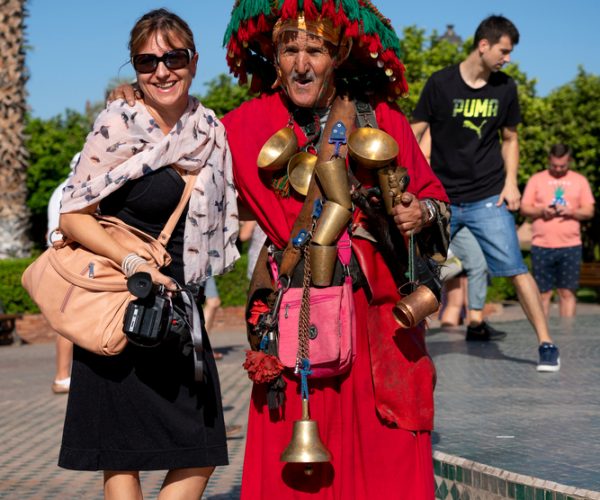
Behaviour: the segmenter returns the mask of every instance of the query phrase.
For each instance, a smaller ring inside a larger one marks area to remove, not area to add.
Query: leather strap
[[[165,248],[172,235],[172,233],[181,215],[191,196],[198,172],[194,172],[184,176],[185,187],[180,200],[177,206],[165,225],[157,239]]]
[[[280,267],[280,275],[290,277],[301,258],[301,250],[294,247],[291,241],[302,229],[308,231],[312,224],[312,214],[314,201],[322,196],[321,190],[316,180],[316,175],[313,174],[302,209],[292,229],[290,241],[284,251]],[[342,120],[348,134],[355,128],[356,110],[353,101],[347,96],[337,96],[334,101],[323,132],[321,144],[316,164],[330,160],[335,151],[335,145],[329,143],[328,139],[335,123]],[[340,156],[346,156],[347,150],[347,145],[343,145],[340,149]]]

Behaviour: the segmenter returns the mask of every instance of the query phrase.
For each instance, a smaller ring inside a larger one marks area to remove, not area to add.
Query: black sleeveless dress
[[[194,382],[192,354],[186,354],[181,338],[171,338],[155,348],[143,348],[129,344],[121,354],[111,357],[99,356],[76,346],[74,350],[71,383],[58,466],[78,470],[156,470],[224,465],[228,464],[227,449],[218,374],[208,339],[204,333],[206,375],[204,383]],[[172,168],[164,168],[128,183],[100,203],[102,213],[117,216],[125,222],[157,237],[175,208],[183,192],[184,182]],[[187,207],[179,221],[167,248],[172,258],[172,263],[161,271],[183,284],[183,236]]]

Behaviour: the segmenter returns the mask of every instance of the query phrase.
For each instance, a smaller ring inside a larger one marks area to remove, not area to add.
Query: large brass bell
[[[259,168],[270,171],[278,170],[285,166],[289,160],[296,152],[298,148],[298,143],[297,138],[292,128],[288,127],[284,127],[270,137],[260,150],[257,161]]]
[[[309,246],[310,250],[309,254],[311,269],[311,275],[312,283],[316,286],[328,286],[331,284],[337,258],[337,245],[323,246],[312,243]]]
[[[362,127],[354,130],[350,135],[348,139],[348,149],[349,153],[361,166],[371,169],[378,169],[392,162],[397,156],[399,152],[399,146],[395,139],[390,135],[379,129],[368,127]]]
[[[323,210],[318,220],[318,224],[311,241],[315,244],[323,246],[333,245],[344,229],[350,220],[352,213],[348,208],[328,200],[323,206]]]
[[[280,458],[282,462],[311,464],[312,463],[329,462],[331,459],[331,454],[322,442],[319,434],[317,422],[309,419],[308,400],[302,398],[302,419],[294,422],[292,438],[289,444],[283,452]],[[308,467],[305,473],[309,474],[312,470]]]
[[[292,156],[288,163],[287,170],[289,182],[294,189],[296,191],[302,195],[306,196],[315,168],[317,160],[317,156],[307,152],[298,152]]]
[[[352,208],[348,178],[345,159],[341,157],[335,157],[328,161],[319,163],[316,167],[317,176],[322,187],[327,200],[334,202],[348,209]]]

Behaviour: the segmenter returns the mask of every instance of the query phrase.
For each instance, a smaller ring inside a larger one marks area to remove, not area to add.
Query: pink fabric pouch
[[[323,288],[310,287],[310,313],[309,354],[311,377],[320,378],[337,376],[349,370],[356,354],[356,328],[352,282],[351,276],[346,275],[342,285]],[[297,361],[299,321],[303,288],[290,288],[285,292],[280,306],[278,319],[279,333],[279,358],[283,365],[295,369]],[[349,266],[351,253],[350,240],[346,233],[338,242],[338,258],[345,267]]]

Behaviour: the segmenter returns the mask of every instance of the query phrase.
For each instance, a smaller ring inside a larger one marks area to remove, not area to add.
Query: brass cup
[[[403,167],[390,166],[386,166],[377,170],[380,187],[386,210],[389,215],[393,214],[392,210],[395,203],[395,198],[400,196],[406,190],[406,177],[407,169]]]
[[[428,316],[436,311],[439,307],[439,303],[433,292],[426,285],[420,285],[416,290],[395,304],[392,312],[397,322],[404,328],[411,328],[416,326]]]
[[[337,239],[347,224],[351,217],[351,211],[341,205],[327,200],[323,206],[323,210],[319,219],[318,225],[313,236],[312,240],[316,245],[327,246],[332,245]]]
[[[329,286],[332,280],[337,256],[337,246],[323,246],[314,244],[310,244],[310,260],[312,281],[315,286]]]
[[[284,127],[270,137],[260,150],[257,161],[259,168],[270,171],[278,170],[286,165],[289,160],[296,152],[298,148],[298,143],[297,138],[292,128],[288,127]]]
[[[288,163],[287,169],[289,181],[293,188],[302,195],[306,196],[314,171],[317,160],[317,156],[314,155],[307,152],[298,152],[291,157]]]
[[[348,138],[348,149],[351,156],[362,166],[366,168],[374,169],[382,167],[390,163],[397,157],[399,150],[398,144],[394,138],[382,130],[368,127],[362,127],[353,131]]]
[[[348,177],[346,166],[345,159],[340,157],[333,158],[335,159],[320,163],[316,167],[316,172],[320,183],[327,199],[336,203],[348,209],[352,207]]]

